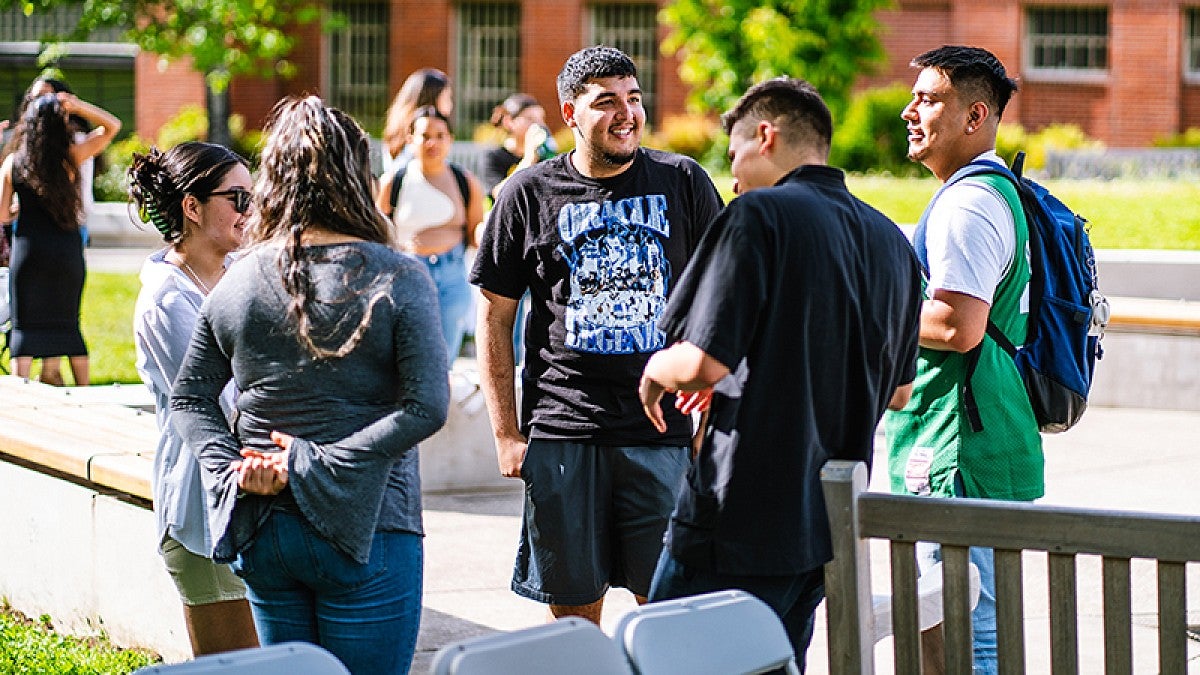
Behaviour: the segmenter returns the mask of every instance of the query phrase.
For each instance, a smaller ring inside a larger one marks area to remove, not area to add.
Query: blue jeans
[[[422,607],[423,545],[420,535],[394,532],[375,533],[368,563],[358,564],[317,534],[302,515],[273,510],[249,549],[240,554],[231,567],[245,580],[258,634],[263,644],[302,641],[320,645],[335,655],[355,675],[389,675],[409,673],[415,649]]]
[[[447,347],[448,364],[452,366],[460,351],[473,301],[471,287],[467,280],[464,255],[466,250],[463,243],[443,253],[427,256],[418,256],[425,264],[437,288],[443,336]]]
[[[994,559],[993,550],[989,548],[969,547],[969,561],[977,567],[980,575],[980,595],[971,616],[973,647],[973,675],[998,675],[998,664],[995,577]],[[918,564],[922,571],[942,558],[939,545],[920,541],[917,548]],[[960,474],[955,480],[955,492],[957,496],[964,496],[965,488]]]
[[[659,559],[649,595],[650,602],[683,597],[721,590],[738,589],[750,593],[770,606],[781,619],[793,649],[797,666],[803,674],[806,666],[806,653],[813,635],[815,610],[825,595],[823,568],[788,576],[751,576],[716,573],[685,565],[672,556],[668,548],[664,547]]]

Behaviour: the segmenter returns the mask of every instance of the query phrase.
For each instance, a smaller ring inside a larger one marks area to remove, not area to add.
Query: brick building
[[[686,90],[678,78],[676,61],[657,52],[665,30],[656,23],[658,2],[549,0],[491,1],[439,0],[332,0],[331,6],[349,17],[345,26],[325,35],[312,26],[299,29],[300,46],[292,56],[300,74],[290,81],[236,80],[231,89],[232,108],[258,127],[276,100],[289,93],[315,92],[357,116],[370,130],[378,131],[390,100],[410,71],[431,65],[447,72],[454,82],[460,138],[486,119],[492,107],[509,93],[526,90],[552,109],[555,103],[554,77],[565,58],[583,45],[601,42],[620,46],[638,61],[651,122],[682,110]],[[888,61],[880,73],[863,80],[861,87],[913,80],[908,60],[919,52],[946,43],[977,44],[995,52],[1023,84],[1005,118],[1034,130],[1052,122],[1074,122],[1112,147],[1144,146],[1159,137],[1200,125],[1200,8],[1175,0],[1110,0],[1087,4],[1059,0],[975,2],[964,0],[901,0],[880,15]],[[202,78],[182,63],[168,64],[103,37],[78,48],[62,63],[79,92],[106,104],[142,134],[151,135],[185,103],[203,104]],[[36,37],[47,21],[70,22],[70,16],[32,20],[15,13],[0,18],[0,95],[14,99],[35,73]]]

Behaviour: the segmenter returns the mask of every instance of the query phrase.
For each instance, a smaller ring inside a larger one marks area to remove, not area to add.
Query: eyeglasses
[[[235,211],[240,214],[245,214],[249,210],[251,203],[251,193],[247,190],[243,188],[235,188],[228,190],[209,193],[209,197],[221,196],[230,198]]]

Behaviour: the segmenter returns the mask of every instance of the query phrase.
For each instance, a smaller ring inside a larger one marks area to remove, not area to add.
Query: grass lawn
[[[1091,222],[1090,236],[1095,247],[1113,249],[1157,249],[1200,250],[1200,183],[1188,180],[1134,180],[1092,181],[1050,180],[1042,183],[1056,196]],[[934,178],[902,179],[874,176],[849,176],[847,182],[851,192],[901,224],[915,224],[939,184]],[[719,175],[713,179],[727,200],[732,197],[732,177]]]

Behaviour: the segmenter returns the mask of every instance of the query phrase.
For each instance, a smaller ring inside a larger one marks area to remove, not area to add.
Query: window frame
[[[1031,81],[1054,82],[1102,83],[1107,80],[1111,66],[1111,8],[1106,5],[1059,6],[1051,5],[1029,5],[1024,8],[1024,37],[1022,46],[1025,78]],[[1035,53],[1040,46],[1038,40],[1045,37],[1059,39],[1062,49],[1095,48],[1089,45],[1072,44],[1083,42],[1103,40],[1104,67],[1082,67],[1078,66],[1052,67],[1036,65]],[[1106,29],[1103,35],[1080,33],[1051,33],[1033,34],[1034,12],[1102,12]]]
[[[609,2],[588,3],[585,15],[586,19],[585,34],[588,38],[588,44],[604,44],[616,47],[627,53],[637,66],[639,84],[642,90],[646,119],[652,122],[658,121],[658,93],[660,74],[658,27],[657,14],[660,6],[655,2]],[[644,12],[649,10],[650,24],[641,26],[600,25],[603,13]],[[630,42],[644,42],[649,45],[649,53],[627,48]],[[642,32],[649,31],[648,37]]]
[[[455,136],[458,141],[468,141],[472,139],[476,127],[488,123],[492,109],[510,95],[521,90],[522,55],[524,51],[522,30],[523,8],[520,2],[499,2],[474,1],[457,3],[455,13],[453,47],[455,56],[452,79],[455,102],[453,116]],[[467,23],[484,17],[506,19],[504,23]],[[489,53],[489,45],[498,53]]]

